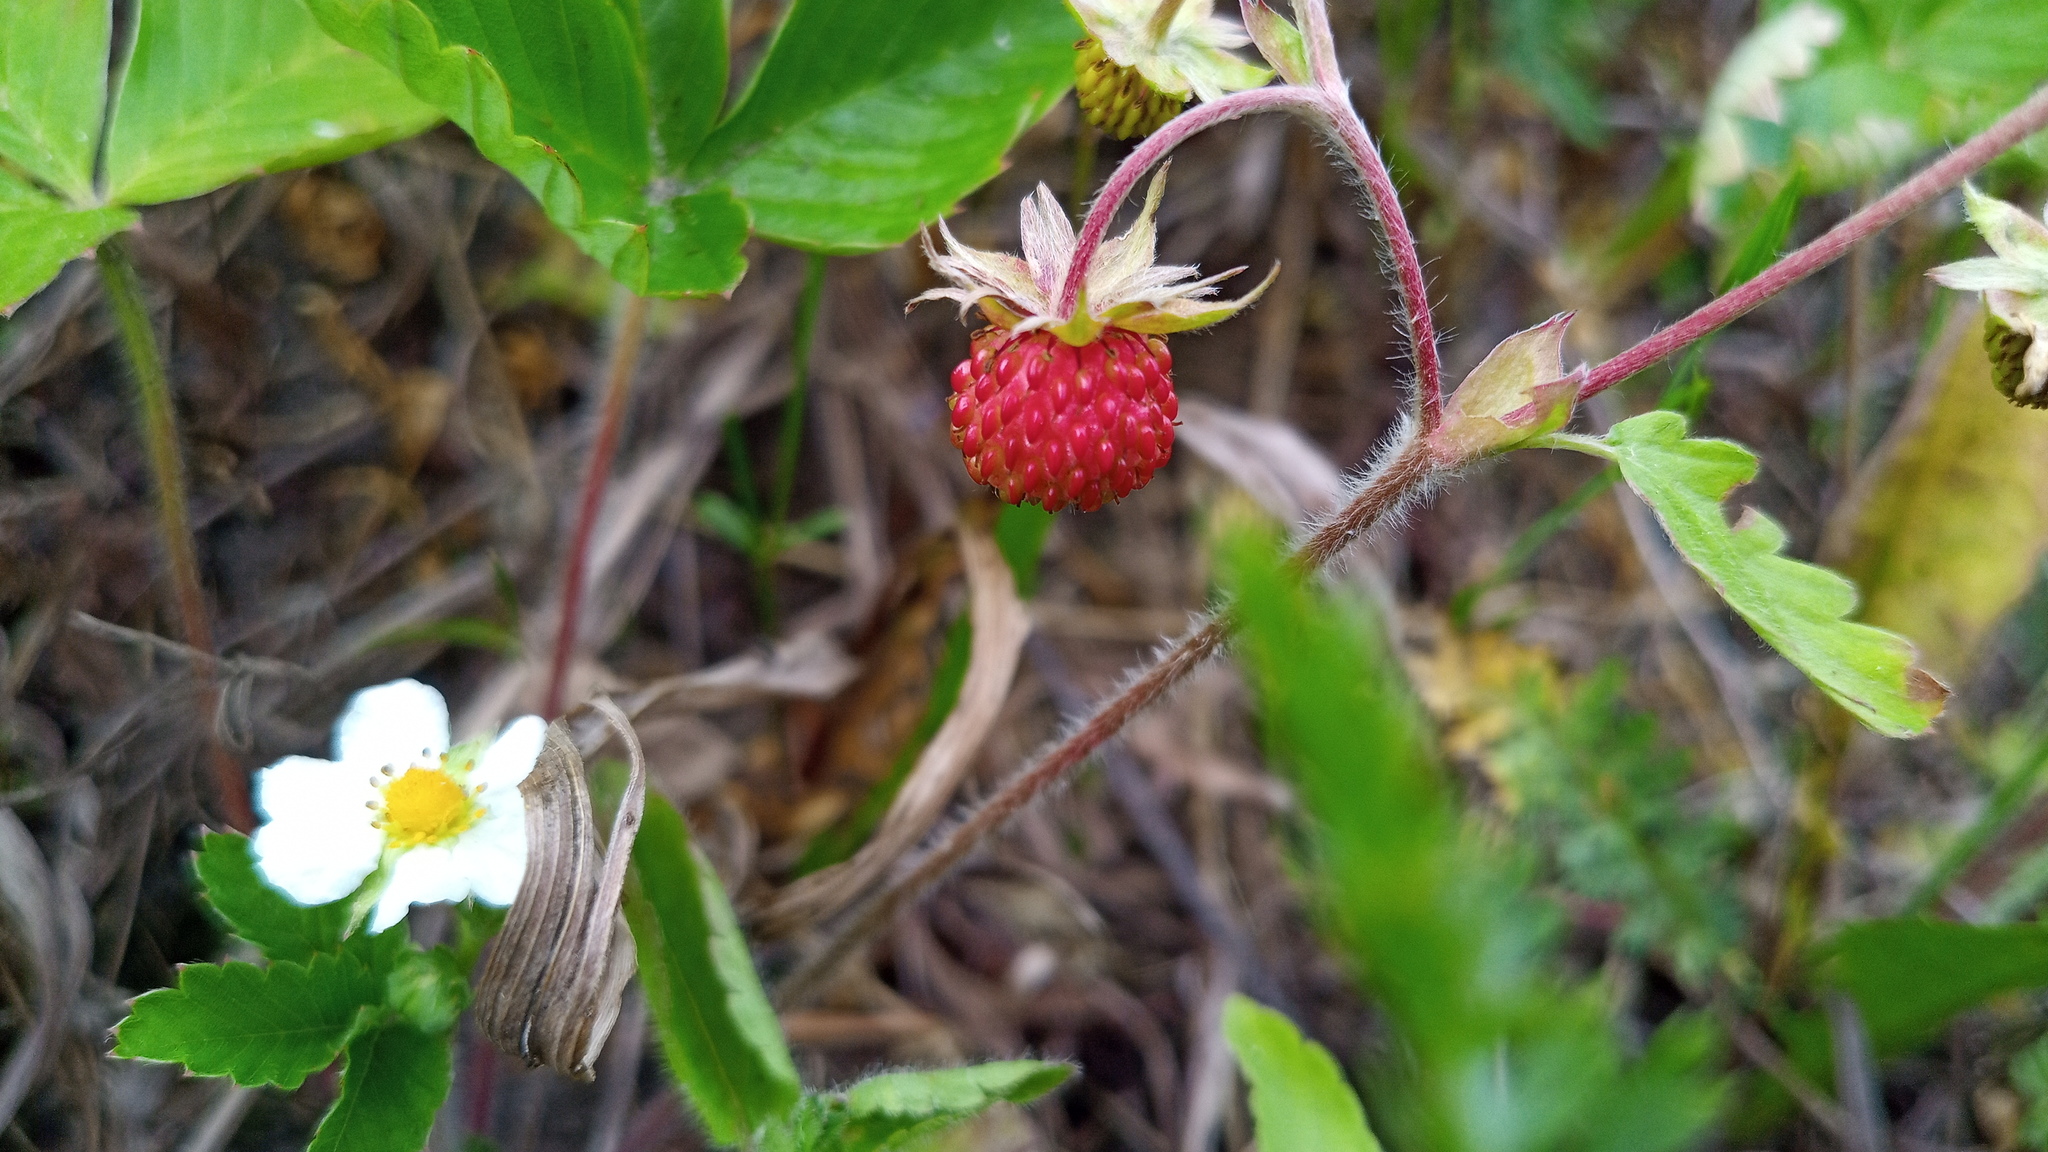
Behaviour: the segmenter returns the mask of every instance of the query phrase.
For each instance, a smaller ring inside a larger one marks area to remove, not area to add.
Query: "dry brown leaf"
[[[764,910],[760,921],[767,932],[790,931],[851,903],[934,825],[970,770],[1006,699],[1032,622],[1006,563],[988,532],[964,523],[959,531],[961,556],[968,580],[973,633],[968,666],[955,707],[926,746],[871,839],[851,859],[798,880],[780,891]]]
[[[1865,594],[1865,622],[1911,637],[1934,672],[1950,677],[1967,672],[1978,640],[2031,586],[2048,535],[2048,414],[2014,408],[1995,391],[1982,341],[1982,309],[1957,316],[1944,333],[1931,368],[1865,469],[1848,504],[1830,528],[1824,551],[1838,560]]]
[[[621,995],[635,968],[635,954],[619,914],[622,886],[643,809],[646,767],[640,745],[624,714],[601,697],[590,704],[617,730],[628,754],[630,777],[605,849],[600,853],[582,758],[562,721],[549,726],[540,758],[520,789],[527,806],[528,862],[519,893],[485,959],[476,992],[475,1011],[480,1030],[502,1050],[534,1066],[545,1064],[576,1079],[587,1080],[619,1013]]]

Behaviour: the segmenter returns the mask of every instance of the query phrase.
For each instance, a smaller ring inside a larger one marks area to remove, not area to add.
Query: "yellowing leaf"
[[[1757,459],[1741,445],[1721,439],[1686,439],[1687,421],[1676,412],[1654,411],[1617,424],[1603,440],[1557,435],[1548,441],[1617,462],[1627,483],[1652,509],[1683,557],[1762,638],[1865,725],[1885,735],[1899,737],[1923,733],[1942,709],[1949,690],[1915,663],[1915,649],[1901,636],[1844,618],[1856,607],[1856,588],[1835,572],[1782,555],[1786,535],[1776,521],[1750,508],[1731,529],[1720,506],[1729,491],[1755,477]]]
[[[1964,672],[1979,638],[2027,591],[2048,537],[2048,415],[2012,407],[1995,391],[1981,336],[1984,320],[1980,310],[1965,322],[1939,378],[1911,400],[1869,467],[1875,481],[1859,491],[1847,538],[1832,550],[1848,557],[1843,567],[1865,589],[1868,622],[1913,636],[1933,667],[1949,673]]]

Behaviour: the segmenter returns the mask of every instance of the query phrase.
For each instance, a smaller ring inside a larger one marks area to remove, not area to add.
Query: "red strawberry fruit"
[[[943,297],[980,310],[991,323],[973,336],[970,356],[952,372],[951,433],[971,476],[1011,504],[1035,503],[1054,511],[1072,505],[1089,512],[1143,487],[1171,456],[1178,407],[1164,335],[1206,326],[1236,313],[1262,293],[1272,276],[1239,301],[1210,301],[1216,282],[1243,269],[1201,279],[1194,267],[1153,265],[1156,213],[1163,191],[1163,175],[1154,180],[1139,218],[1128,232],[1102,243],[1082,277],[1083,288],[1072,309],[1059,310],[1056,300],[1075,257],[1077,241],[1063,211],[1044,184],[1022,206],[1023,257],[973,249],[959,243],[941,222],[946,252],[926,249],[934,267],[949,283],[911,302]]]

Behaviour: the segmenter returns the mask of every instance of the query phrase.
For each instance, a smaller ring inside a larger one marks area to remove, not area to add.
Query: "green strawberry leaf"
[[[1873,1045],[1884,1054],[1900,1053],[1929,1039],[1954,1015],[1999,994],[2048,986],[2048,924],[1977,925],[1909,918],[1850,923],[1819,951],[1824,979],[1857,1000]]]
[[[257,869],[248,837],[237,834],[211,834],[205,837],[195,864],[207,901],[235,934],[260,948],[268,959],[307,963],[317,954],[339,951],[351,908],[348,898],[317,906],[300,905],[264,880]]]
[[[426,0],[307,0],[316,19],[329,34],[391,70],[414,96],[439,109],[470,135],[482,154],[509,171],[539,200],[545,212],[626,288],[642,294],[671,296],[728,292],[745,271],[746,210],[723,189],[707,189],[648,208],[653,172],[639,30],[599,0]]]
[[[623,909],[635,940],[642,982],[666,1058],[710,1136],[719,1144],[742,1144],[765,1124],[786,1114],[801,1096],[800,1083],[777,1019],[762,987],[720,880],[692,845],[681,815],[663,798],[650,794],[634,849]]]
[[[858,1082],[842,1095],[848,1120],[836,1130],[837,1146],[848,1152],[875,1152],[906,1147],[915,1141],[969,1119],[998,1102],[1026,1104],[1062,1085],[1074,1070],[1067,1064],[1019,1059],[949,1069],[880,1074]]]
[[[1731,529],[1720,508],[1728,492],[1755,477],[1757,459],[1741,445],[1721,439],[1686,439],[1687,421],[1676,412],[1654,411],[1617,424],[1604,439],[1555,435],[1547,442],[1602,457],[1618,464],[1627,483],[1653,510],[1684,558],[1758,634],[1868,728],[1898,738],[1923,733],[1941,711],[1949,689],[1916,665],[1913,645],[1895,634],[1844,619],[1856,607],[1856,589],[1837,573],[1782,555],[1786,535],[1776,522],[1751,508]]]
[[[831,252],[859,252],[893,245],[950,210],[956,201],[997,174],[1009,144],[1050,109],[1071,83],[1075,20],[1058,0],[796,0],[738,107],[711,134],[689,166],[691,180],[726,183],[752,211],[755,229],[764,236],[800,247]]]
[[[107,237],[134,224],[138,217],[127,208],[109,207],[75,209],[21,181],[0,168],[0,317],[48,283],[68,261],[86,253]]]
[[[452,1083],[451,1032],[424,1031],[409,1024],[396,1023],[362,1032],[348,1042],[339,1096],[319,1124],[307,1152],[415,1152],[424,1147],[436,1114]]]
[[[332,1062],[353,1031],[363,1008],[383,1002],[387,978],[354,955],[322,955],[305,965],[281,961],[264,968],[244,963],[186,965],[180,970],[178,987],[150,992],[134,1001],[130,1016],[117,1026],[115,1056],[179,1063],[196,1075],[229,1076],[242,1085],[272,1084],[289,1089]]]
[[[715,123],[725,100],[729,75],[727,0],[641,0],[639,11],[643,40],[647,47],[648,96],[655,129],[658,170],[677,170],[694,156]]]
[[[106,73],[110,39],[111,5],[105,0],[40,0],[7,6],[5,35],[0,37],[0,154],[63,196],[81,204],[91,201],[93,170],[106,95]],[[19,250],[8,242],[0,249],[11,256]]]
[[[413,97],[386,71],[324,35],[298,0],[144,0],[138,12],[135,45],[121,77],[106,142],[106,199],[127,204],[155,203],[197,195],[253,175],[333,161],[419,132],[441,118],[436,111]]]
[[[1381,1146],[1368,1125],[1362,1106],[1327,1049],[1304,1037],[1285,1016],[1235,994],[1224,1005],[1222,1032],[1250,1084],[1250,1105],[1260,1147],[1272,1149],[1314,1149],[1332,1152],[1381,1152]]]

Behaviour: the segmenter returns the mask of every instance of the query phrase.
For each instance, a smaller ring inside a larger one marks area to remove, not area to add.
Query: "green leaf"
[[[760,983],[720,880],[692,845],[682,817],[665,799],[649,794],[639,835],[634,843],[624,909],[637,949],[641,977],[667,1060],[714,1141],[734,1145],[749,1139],[763,1124],[786,1113],[800,1097],[799,1080],[777,1020]]]
[[[640,16],[646,48],[651,112],[655,126],[657,170],[678,171],[697,151],[717,119],[726,97],[728,78],[727,0],[640,0]]]
[[[877,1152],[904,1147],[915,1141],[971,1118],[997,1102],[1027,1104],[1064,1083],[1074,1071],[1068,1064],[1018,1059],[940,1070],[887,1073],[859,1081],[843,1094],[848,1119],[837,1131],[837,1146],[848,1152]]]
[[[335,43],[312,21],[301,0],[146,0],[140,5],[134,48],[121,78],[106,141],[107,198],[115,203],[142,204],[186,198],[256,174],[328,162],[418,133],[440,118],[436,111],[409,95],[386,70]]]
[[[648,205],[653,170],[648,134],[649,113],[638,60],[638,34],[617,8],[594,0],[308,0],[314,16],[330,35],[393,71],[409,91],[453,120],[489,159],[510,171],[540,202],[546,213],[627,288],[642,294],[670,296],[727,292],[745,271],[746,210],[724,189],[712,188]]]
[[[1576,448],[1618,463],[1629,486],[1650,505],[1685,559],[1760,636],[1867,727],[1897,738],[1924,732],[1940,712],[1949,690],[1916,665],[1912,645],[1898,635],[1844,619],[1856,606],[1855,588],[1839,574],[1783,555],[1784,531],[1769,517],[1751,508],[1732,529],[1720,510],[1726,494],[1755,476],[1757,459],[1743,447],[1727,440],[1686,438],[1687,421],[1678,413],[1655,411],[1616,424],[1604,440],[1553,436],[1556,446]]]
[[[1369,1128],[1362,1106],[1327,1049],[1303,1036],[1285,1016],[1234,993],[1223,1008],[1222,1032],[1250,1084],[1250,1103],[1259,1147],[1265,1152],[1380,1152],[1381,1146]]]
[[[73,209],[0,169],[0,315],[4,315],[50,281],[69,260],[85,254],[107,237],[136,223],[136,214],[122,207]]]
[[[956,201],[998,173],[1009,144],[1055,104],[1071,83],[1076,21],[1059,0],[797,0],[736,110],[712,132],[688,168],[693,183],[727,183],[752,212],[755,229],[764,236],[805,248],[831,252],[859,252],[893,245],[950,210]]]
[[[1823,977],[1857,1001],[1873,1044],[1882,1053],[1895,1054],[1927,1039],[1953,1015],[2004,992],[2048,986],[2048,925],[2036,923],[1988,926],[1908,918],[1859,922],[1846,925],[1824,951]]]
[[[1057,517],[1038,505],[1023,504],[1019,505],[1004,505],[998,515],[994,531],[997,546],[1011,570],[1020,597],[1028,599],[1035,594],[1044,546]]]
[[[423,643],[475,648],[514,657],[522,650],[523,638],[511,629],[487,620],[473,617],[457,617],[443,620],[397,628],[374,639],[369,646],[379,648]]]
[[[846,524],[845,510],[835,506],[822,509],[784,527],[782,531],[782,542],[785,547],[799,543],[825,539],[844,531]]]
[[[407,1024],[392,1024],[362,1032],[348,1043],[339,1096],[321,1121],[306,1152],[415,1152],[424,1147],[436,1114],[452,1083],[451,1032],[427,1032]]]
[[[350,911],[349,898],[314,907],[299,904],[266,882],[258,872],[248,838],[238,834],[208,834],[194,863],[207,901],[235,934],[255,945],[270,959],[307,963],[317,954],[339,951]]]
[[[110,0],[14,0],[6,7],[4,34],[0,34],[0,155],[77,204],[92,200],[94,165],[105,100],[111,9]],[[17,249],[8,242],[1,248],[12,260]],[[16,299],[0,291],[0,300]]]
[[[353,955],[318,955],[307,965],[279,961],[264,969],[245,963],[187,965],[180,970],[178,987],[153,991],[137,999],[128,1018],[117,1027],[115,1056],[179,1063],[196,1075],[228,1076],[243,1085],[271,1084],[290,1089],[333,1061],[354,1028],[362,1008],[383,1002],[386,978]]]
[[[752,555],[760,531],[758,520],[732,499],[719,492],[705,491],[699,494],[696,503],[696,511],[701,527],[742,553]]]

